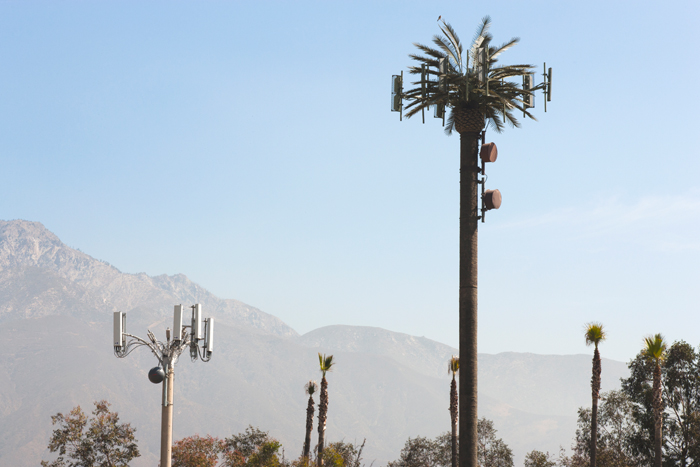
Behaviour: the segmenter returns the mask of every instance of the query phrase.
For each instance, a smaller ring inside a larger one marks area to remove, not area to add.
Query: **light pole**
[[[421,78],[411,83],[416,87],[403,92],[403,73],[392,76],[391,110],[409,118],[420,113],[425,123],[425,111],[434,106],[434,117],[442,120],[448,134],[455,130],[460,134],[460,222],[459,259],[459,346],[460,360],[459,383],[459,467],[478,467],[477,402],[477,311],[478,221],[484,222],[486,211],[500,208],[502,194],[497,190],[485,190],[485,163],[496,161],[497,151],[494,143],[485,144],[485,128],[487,123],[500,133],[507,121],[512,126],[520,126],[513,111],[522,111],[524,116],[535,119],[528,109],[534,107],[534,90],[544,90],[546,102],[551,100],[551,67],[544,75],[544,83],[533,87],[534,75],[531,65],[496,65],[496,58],[519,41],[515,38],[498,47],[491,46],[492,36],[488,33],[490,18],[484,17],[471,48],[465,50],[453,28],[443,20],[440,29],[444,35],[432,38],[436,48],[415,44],[423,55],[413,54],[409,56],[419,64],[409,68],[409,73]],[[522,84],[508,81],[512,77],[522,77]],[[449,119],[445,120],[445,109],[450,109]],[[404,110],[403,99],[409,102]]]
[[[194,361],[198,358],[207,363],[211,358],[213,347],[214,318],[203,319],[201,305],[197,304],[192,306],[191,325],[183,325],[183,305],[174,305],[174,320],[172,337],[170,328],[166,329],[166,342],[158,341],[150,330],[147,331],[148,341],[126,332],[126,313],[114,312],[114,354],[119,358],[123,358],[130,354],[137,347],[146,346],[151,350],[158,360],[159,366],[152,368],[148,375],[150,381],[155,384],[162,383],[161,451],[160,460],[160,467],[171,467],[173,412],[174,367],[183,351],[189,347],[191,360]]]

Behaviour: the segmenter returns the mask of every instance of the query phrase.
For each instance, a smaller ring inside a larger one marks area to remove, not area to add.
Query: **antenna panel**
[[[477,77],[480,82],[486,82],[488,78],[488,47],[481,47],[477,49],[476,58],[476,71]]]
[[[183,317],[183,307],[180,303],[180,305],[174,305],[174,311],[173,334],[173,341],[179,341],[181,340]]]
[[[548,70],[547,77],[547,101],[551,101],[551,96],[552,76],[552,70],[551,66]]]
[[[210,353],[213,351],[213,342],[214,322],[214,318],[209,318],[205,320],[205,325],[206,329],[205,332],[206,334],[204,347],[207,352]]]
[[[523,77],[523,90],[532,92],[532,88],[534,87],[534,74],[524,74]],[[535,108],[535,101],[534,94],[527,94],[523,96],[524,106],[526,108]]]
[[[440,58],[439,60],[438,73],[439,71],[438,84],[438,89],[442,92],[446,91],[446,75],[448,71],[448,58]]]
[[[399,75],[392,75],[392,83],[391,106],[391,111],[400,111],[402,106],[402,77]]]
[[[203,338],[202,314],[201,304],[195,304],[193,312],[193,322],[192,327],[193,337],[195,340],[199,340]]]
[[[124,339],[123,332],[125,331],[124,327],[125,321],[125,313],[118,311],[114,313],[114,339],[113,339],[115,347],[124,347]]]
[[[436,104],[434,110],[434,118],[440,118],[440,119],[444,118],[445,109],[444,105]]]

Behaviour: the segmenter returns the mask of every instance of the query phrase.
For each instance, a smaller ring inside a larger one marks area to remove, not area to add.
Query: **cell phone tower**
[[[498,46],[492,44],[492,37],[489,31],[491,19],[487,16],[482,19],[472,44],[462,43],[453,27],[443,20],[439,27],[443,34],[432,37],[435,47],[414,43],[418,51],[408,56],[415,62],[409,68],[409,74],[415,77],[409,84],[411,88],[404,91],[404,73],[393,75],[391,81],[391,110],[399,113],[400,120],[419,115],[425,124],[425,111],[433,108],[435,118],[440,119],[447,134],[457,132],[460,136],[459,160],[460,186],[459,223],[460,227],[459,252],[459,346],[460,353],[459,386],[459,467],[478,467],[478,346],[478,222],[484,223],[486,212],[500,207],[502,199],[500,190],[486,190],[486,164],[495,162],[498,154],[495,143],[487,143],[485,138],[487,125],[499,133],[509,124],[514,127],[521,126],[516,115],[522,112],[525,118],[536,119],[530,110],[535,106],[535,91],[543,91],[545,112],[552,93],[552,69],[544,65],[542,84],[534,85],[534,66],[521,64],[507,65],[500,63],[500,55],[518,43],[519,39],[514,38]],[[522,79],[522,84],[513,79]]]
[[[183,325],[183,305],[174,305],[174,319],[172,336],[170,328],[166,328],[166,342],[158,341],[150,330],[147,331],[148,341],[126,332],[126,313],[118,311],[114,313],[114,354],[119,358],[124,358],[138,347],[147,346],[157,358],[159,365],[149,370],[148,379],[155,384],[162,383],[162,410],[160,467],[171,467],[172,461],[173,394],[174,390],[174,367],[183,351],[189,347],[190,355],[193,362],[199,358],[206,363],[211,359],[213,344],[214,318],[203,319],[201,304],[191,305],[192,313],[190,325]]]

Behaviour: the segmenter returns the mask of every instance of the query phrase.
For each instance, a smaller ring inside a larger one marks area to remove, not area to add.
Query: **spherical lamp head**
[[[148,376],[149,379],[152,383],[157,384],[161,383],[164,381],[165,375],[164,370],[160,367],[154,367],[149,371]]]

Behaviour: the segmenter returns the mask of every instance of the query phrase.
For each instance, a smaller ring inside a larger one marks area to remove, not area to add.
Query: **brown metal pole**
[[[173,401],[173,393],[174,371],[173,367],[168,365],[166,377],[163,383],[163,399],[162,414],[161,437],[161,456],[160,467],[171,467],[172,463],[171,455],[172,451]]]
[[[477,407],[477,292],[478,227],[478,145],[480,132],[465,132],[460,134],[460,245],[459,290],[460,369],[459,374],[459,436],[460,444],[459,467],[478,467],[477,454],[477,422],[478,418]]]

